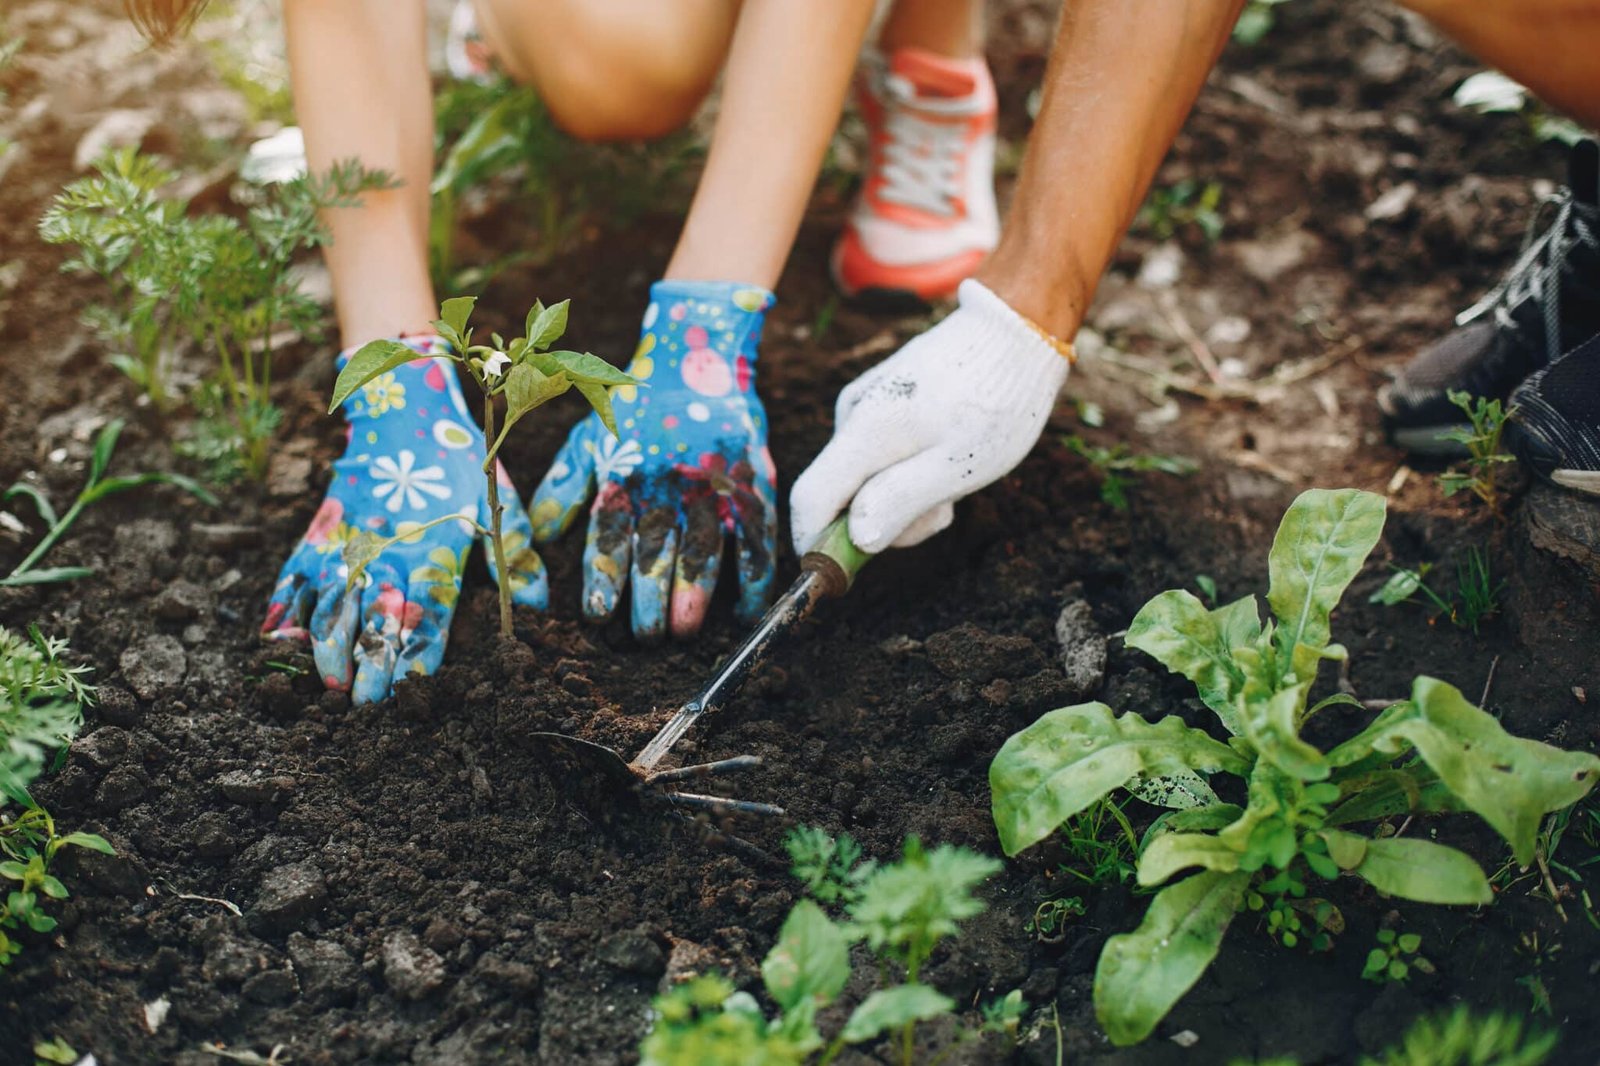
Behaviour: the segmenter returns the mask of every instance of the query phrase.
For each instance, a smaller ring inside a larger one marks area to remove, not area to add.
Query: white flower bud
[[[483,372],[486,377],[497,380],[511,362],[510,357],[503,351],[495,351],[483,361]]]

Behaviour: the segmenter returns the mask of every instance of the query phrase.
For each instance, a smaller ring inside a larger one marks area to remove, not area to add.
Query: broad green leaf
[[[1292,655],[1299,645],[1321,650],[1330,641],[1329,616],[1379,540],[1385,520],[1386,502],[1382,496],[1354,489],[1336,490],[1312,489],[1301,494],[1285,513],[1269,555],[1269,583],[1268,601],[1279,622],[1278,643],[1285,655]]]
[[[1425,676],[1415,679],[1411,700],[1383,711],[1368,728],[1328,753],[1335,766],[1359,761],[1372,752],[1397,756],[1410,745],[1463,805],[1479,814],[1508,841],[1519,864],[1532,861],[1537,830],[1545,814],[1571,805],[1588,793],[1600,776],[1600,759],[1587,753],[1571,752],[1507,733],[1492,716],[1472,705],[1453,685]]]
[[[1338,782],[1348,796],[1331,811],[1324,824],[1336,826],[1408,813],[1435,813],[1465,809],[1461,803],[1427,766],[1420,765],[1413,768],[1372,770]]]
[[[1329,856],[1341,870],[1354,870],[1359,867],[1366,857],[1369,838],[1337,830],[1328,829],[1321,831],[1320,835],[1327,847]]]
[[[364,345],[352,355],[338,375],[328,410],[330,415],[357,390],[374,378],[420,357],[414,349],[394,340],[376,340]]]
[[[1206,779],[1192,770],[1183,769],[1160,776],[1151,777],[1139,776],[1129,781],[1125,786],[1126,790],[1144,802],[1157,806],[1180,810],[1207,807],[1220,802]]]
[[[605,386],[584,381],[577,381],[575,386],[588,402],[608,431],[616,438],[618,432],[609,389]]]
[[[1229,638],[1245,632],[1244,611],[1255,607],[1251,596],[1216,612],[1209,611],[1198,598],[1183,590],[1169,590],[1153,598],[1141,609],[1130,624],[1125,640],[1126,645],[1146,652],[1168,668],[1194,682],[1201,697],[1232,733],[1242,733],[1233,702],[1245,680],[1234,658]]]
[[[1158,776],[1186,769],[1208,772],[1226,770],[1243,776],[1250,765],[1239,753],[1172,716],[1152,725],[1134,713],[1118,717],[1103,703],[1089,703],[1051,711],[1007,740],[991,764],[989,774],[994,818],[1004,852],[1012,856],[1045,838],[1066,819],[1137,776]]]
[[[954,1001],[927,985],[912,983],[872,992],[852,1013],[840,1035],[847,1044],[859,1043],[909,1023],[946,1014],[954,1008]]]
[[[464,335],[468,321],[476,303],[476,297],[467,296],[448,299],[443,302],[440,309],[441,320],[458,335]]]
[[[545,353],[575,380],[611,386],[633,384],[644,384],[631,375],[620,370],[593,354],[566,350]]]
[[[508,372],[505,389],[507,404],[505,423],[507,427],[535,408],[564,393],[573,386],[571,379],[564,374],[547,375],[527,362],[511,367]]]
[[[1177,1001],[1194,985],[1216,956],[1225,932],[1238,910],[1251,877],[1250,873],[1205,871],[1161,890],[1153,899],[1139,927],[1132,932],[1111,937],[1104,947],[1096,970],[1094,997],[1097,1018],[1114,1044],[1125,1046],[1144,1040]]]
[[[1211,806],[1169,811],[1157,817],[1146,830],[1141,840],[1140,849],[1141,855],[1160,834],[1171,832],[1191,832],[1203,830],[1219,830],[1231,824],[1243,815],[1243,809],[1234,804],[1218,803]]]
[[[1147,887],[1164,883],[1179,871],[1196,866],[1229,873],[1239,868],[1240,852],[1218,837],[1202,833],[1167,832],[1155,837],[1140,856],[1137,869],[1137,880],[1140,885]]]
[[[782,928],[778,942],[764,960],[761,969],[768,993],[786,1013],[807,998],[829,1003],[839,994],[849,977],[848,936],[812,900],[802,899],[790,912]]]
[[[1323,780],[1330,774],[1330,768],[1323,753],[1299,737],[1300,718],[1311,683],[1306,681],[1291,687],[1278,690],[1265,699],[1240,698],[1241,713],[1245,726],[1245,734],[1261,755],[1284,772],[1305,781]]]
[[[1349,869],[1387,895],[1427,903],[1451,905],[1482,905],[1492,901],[1493,893],[1484,873],[1475,860],[1456,849],[1421,839],[1405,838],[1366,839],[1336,830],[1325,830],[1322,837],[1329,843],[1330,853],[1341,867]],[[1351,839],[1365,845],[1359,862],[1352,868],[1346,864],[1356,846]]]
[[[526,336],[529,345],[540,351],[545,350],[565,333],[569,316],[570,300],[562,300],[557,304],[537,310],[536,314],[531,311],[526,328]]]

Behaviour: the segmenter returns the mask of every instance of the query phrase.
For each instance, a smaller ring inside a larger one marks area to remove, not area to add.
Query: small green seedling
[[[1134,454],[1126,444],[1119,443],[1109,448],[1091,445],[1075,434],[1062,438],[1062,442],[1068,449],[1086,460],[1095,468],[1101,479],[1100,494],[1102,501],[1119,511],[1129,510],[1127,490],[1133,479],[1129,476],[1154,471],[1176,476],[1187,476],[1198,470],[1198,464],[1188,458],[1155,454]]]
[[[1482,71],[1465,79],[1453,95],[1453,102],[1461,107],[1484,114],[1501,113],[1521,114],[1527,123],[1528,132],[1536,142],[1554,142],[1570,147],[1591,135],[1583,126],[1542,106],[1529,92],[1526,87],[1497,71]]]
[[[1029,932],[1034,933],[1042,943],[1056,943],[1063,939],[1065,930],[1074,918],[1082,916],[1087,912],[1081,896],[1051,898],[1040,903],[1025,928]]]
[[[1369,951],[1361,973],[1363,979],[1377,983],[1402,983],[1408,980],[1412,970],[1424,973],[1435,973],[1434,965],[1419,953],[1422,940],[1421,936],[1413,933],[1398,933],[1392,929],[1380,929],[1376,934],[1377,945]]]
[[[1121,805],[1108,796],[1063,822],[1058,839],[1069,860],[1059,870],[1095,888],[1128,882],[1134,877],[1134,863],[1139,850],[1139,842]]]
[[[33,1051],[36,1066],[72,1066],[80,1061],[78,1053],[59,1036],[47,1041],[39,1041],[34,1044]]]
[[[951,1013],[957,1004],[920,980],[921,969],[938,943],[958,932],[959,923],[981,912],[985,905],[971,894],[976,885],[999,869],[1000,863],[962,848],[942,846],[927,851],[913,838],[906,841],[900,862],[874,866],[863,879],[843,921],[831,918],[813,899],[802,899],[791,910],[761,969],[764,987],[779,1013],[769,1019],[755,998],[716,976],[702,977],[655,999],[658,1022],[639,1048],[643,1066],[782,1066],[806,1062],[814,1055],[819,1066],[832,1062],[845,1048],[900,1032],[899,1062],[911,1065],[915,1023]],[[831,1041],[824,1038],[817,1024],[818,1014],[837,1000],[851,976],[850,946],[862,941],[875,957],[886,980],[892,971],[904,979],[872,992],[857,1005]],[[983,1006],[981,1031],[1015,1035],[1024,1006],[1019,990]],[[802,838],[805,864],[796,871],[816,884],[839,883],[839,877],[815,878],[817,856],[831,869],[843,849],[821,847],[813,830]],[[850,866],[843,878],[847,883],[856,866]]]
[[[1470,428],[1458,428],[1442,434],[1440,438],[1462,444],[1468,452],[1464,470],[1452,470],[1438,476],[1441,489],[1446,497],[1468,490],[1476,496],[1497,516],[1501,514],[1497,472],[1501,465],[1515,462],[1515,457],[1502,450],[1501,445],[1506,417],[1501,401],[1473,397],[1465,391],[1453,390],[1448,393],[1449,401],[1462,410],[1470,423]]]
[[[1500,612],[1499,598],[1507,583],[1492,581],[1487,553],[1474,545],[1469,548],[1463,561],[1458,564],[1456,585],[1447,597],[1427,585],[1426,578],[1432,567],[1425,562],[1414,569],[1395,567],[1391,577],[1368,601],[1391,606],[1407,602],[1420,595],[1436,609],[1429,623],[1445,616],[1455,625],[1476,635],[1483,621]]]
[[[18,496],[29,500],[48,529],[44,536],[21,562],[6,576],[0,579],[0,587],[65,582],[92,575],[94,571],[86,567],[60,567],[40,568],[36,565],[65,533],[86,507],[110,495],[151,484],[169,484],[187,491],[209,505],[218,506],[217,498],[192,479],[175,473],[155,472],[109,477],[105,473],[124,423],[113,419],[97,435],[92,451],[88,480],[64,515],[58,515],[48,498],[36,485],[22,481],[15,482],[0,495],[0,504]]]
[[[876,862],[863,861],[861,846],[848,833],[833,838],[820,828],[802,825],[794,828],[784,839],[784,846],[790,857],[792,874],[802,882],[806,894],[822,904],[851,904],[859,898],[861,882],[876,869]]]
[[[498,453],[511,427],[534,409],[576,387],[613,435],[617,433],[609,392],[610,387],[641,383],[592,354],[550,348],[566,331],[570,301],[564,300],[547,308],[538,300],[526,315],[524,335],[507,341],[498,333],[491,334],[492,345],[472,344],[474,330],[467,325],[477,298],[461,297],[444,301],[434,328],[449,346],[445,355],[466,369],[484,393],[483,430],[487,446],[482,468],[486,481],[491,525],[487,531],[498,576],[501,636],[513,637],[511,605],[512,575],[507,566],[502,531],[503,506],[496,474]],[[330,414],[367,381],[418,358],[415,350],[394,339],[369,342],[353,354],[337,377],[329,409]],[[343,552],[349,571],[350,587],[355,587],[367,565],[401,536],[382,538],[370,534],[353,538]],[[409,538],[432,526],[451,521],[466,521],[460,515],[447,515],[404,533]],[[506,400],[505,418],[497,425],[497,398]]]
[[[354,159],[337,163],[324,175],[306,175],[246,195],[259,200],[240,217],[191,211],[188,202],[172,194],[179,175],[131,148],[114,152],[96,163],[96,173],[64,187],[39,223],[43,240],[77,248],[62,270],[98,274],[110,288],[111,300],[90,314],[90,321],[114,353],[112,360],[160,408],[177,400],[169,374],[175,346],[182,338],[216,354],[217,369],[194,398],[203,422],[181,450],[209,464],[219,480],[241,473],[257,480],[265,476],[280,412],[271,402],[273,347],[285,329],[316,336],[325,318],[323,308],[301,288],[290,268],[297,253],[326,244],[332,238],[321,216],[329,209],[357,206],[365,193],[394,187],[390,175],[364,170]]]
[[[1453,686],[1430,677],[1416,678],[1409,698],[1387,707],[1362,730],[1324,751],[1301,735],[1307,721],[1329,705],[1360,705],[1345,693],[1309,703],[1321,664],[1348,656],[1331,638],[1331,614],[1381,536],[1386,508],[1384,497],[1355,490],[1303,492],[1284,516],[1268,558],[1270,619],[1263,621],[1254,595],[1210,610],[1187,590],[1164,591],[1137,613],[1125,641],[1190,680],[1229,736],[1225,743],[1171,715],[1153,723],[1135,712],[1119,714],[1100,702],[1051,711],[1007,741],[989,768],[994,818],[1003,850],[1012,856],[1052,835],[1063,824],[1119,787],[1170,810],[1147,835],[1135,872],[1140,886],[1162,886],[1136,930],[1111,937],[1101,954],[1093,988],[1097,1017],[1115,1044],[1140,1042],[1206,970],[1250,892],[1304,892],[1309,879],[1354,875],[1388,896],[1445,905],[1486,905],[1494,896],[1481,867],[1465,853],[1433,841],[1349,828],[1402,814],[1472,810],[1510,843],[1518,863],[1531,863],[1542,818],[1583,798],[1600,778],[1600,758],[1511,735]],[[1224,802],[1206,776],[1226,772],[1244,780],[1245,805]]]
[[[1523,1019],[1498,1013],[1477,1016],[1464,1004],[1449,1013],[1424,1017],[1416,1022],[1398,1043],[1373,1057],[1362,1058],[1360,1066],[1539,1066],[1548,1061],[1559,1039],[1557,1031],[1540,1032],[1526,1028]]]
[[[1195,579],[1195,585],[1199,589],[1206,604],[1210,607],[1215,607],[1218,603],[1218,591],[1214,578],[1206,574],[1196,574]]]
[[[1209,243],[1216,243],[1224,230],[1224,219],[1218,210],[1224,190],[1219,182],[1211,181],[1201,184],[1192,179],[1184,179],[1164,188],[1152,189],[1146,202],[1137,215],[1136,224],[1158,240],[1166,241],[1191,224],[1198,228]]]

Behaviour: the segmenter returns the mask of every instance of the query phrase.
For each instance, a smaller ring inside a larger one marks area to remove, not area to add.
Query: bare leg
[[[1013,308],[1055,336],[1069,340],[1075,335],[1102,273],[1228,36],[1244,0],[1076,0],[1065,7],[1045,78],[1043,101],[999,247],[977,276]]]
[[[1486,63],[1495,66],[1549,102],[1590,126],[1600,125],[1600,60],[1596,60],[1600,39],[1600,7],[1591,0],[1403,0],[1408,7],[1430,19]]]
[[[681,237],[664,277],[687,280],[734,280],[773,288],[786,260],[839,114],[871,12],[868,0],[812,0],[805,4],[748,4],[739,20],[732,43],[721,106],[707,163]]]
[[[321,173],[337,161],[354,157],[370,169],[386,169],[402,183],[397,189],[366,194],[360,207],[327,212],[334,243],[326,249],[343,343],[348,346],[405,332],[426,331],[437,310],[427,267],[426,239],[432,157],[432,103],[424,40],[424,15],[421,0],[284,0],[292,83],[312,169]]]
[[[983,41],[983,6],[980,0],[897,0],[879,34],[879,45],[886,54],[903,47],[918,48],[951,58],[973,58],[981,52]]]

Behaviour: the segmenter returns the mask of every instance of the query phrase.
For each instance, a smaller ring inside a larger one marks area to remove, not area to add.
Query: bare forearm
[[[1100,277],[1231,31],[1244,0],[1076,0],[1066,3],[1045,80],[1042,103],[999,248],[977,276],[1018,311],[1057,337],[1069,339],[1077,332]]]
[[[712,147],[683,232],[665,276],[670,278],[741,281],[773,287],[786,259],[838,117],[872,8],[869,0],[815,0],[805,3],[746,3],[735,30]]]
[[[333,277],[341,329],[348,344],[426,327],[434,308],[427,266],[426,240],[432,160],[432,102],[425,48],[424,5],[418,0],[286,0],[284,7],[292,80],[298,121],[304,130],[309,166],[320,173],[339,160],[357,158],[366,168],[389,171],[401,183],[397,189],[365,195],[361,207],[330,211],[327,218],[334,240],[325,254]]]

